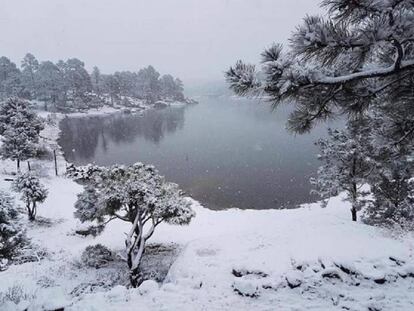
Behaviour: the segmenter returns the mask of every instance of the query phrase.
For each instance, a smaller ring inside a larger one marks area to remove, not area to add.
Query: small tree
[[[34,222],[37,212],[37,204],[44,202],[47,197],[48,193],[46,188],[41,184],[39,179],[31,173],[27,172],[28,173],[21,174],[15,179],[12,185],[12,189],[17,192],[21,194],[21,200],[25,202],[28,214],[29,220]]]
[[[343,191],[346,193],[346,200],[350,202],[352,206],[351,211],[353,221],[357,221],[357,212],[361,209],[365,202],[364,197],[369,193],[361,189],[364,185],[366,179],[371,172],[373,167],[373,163],[366,155],[368,148],[364,135],[358,134],[354,131],[347,131],[329,130],[329,139],[321,139],[316,143],[320,149],[319,160],[325,162],[318,170],[316,179],[310,179],[314,187],[313,192],[317,194],[323,199],[325,205],[329,198]]]
[[[34,156],[36,152],[36,146],[29,138],[24,128],[9,128],[3,133],[1,151],[1,155],[3,159],[9,159],[16,161],[17,169],[20,172],[20,164],[21,162]]]
[[[88,166],[84,168],[76,168],[72,166],[69,168],[68,175],[87,185],[84,192],[79,195],[75,205],[76,211],[74,216],[84,222],[95,222],[91,227],[93,233],[101,232],[109,222],[117,219],[130,223],[131,227],[125,240],[127,261],[130,272],[130,278],[132,286],[136,287],[140,285],[143,280],[140,270],[141,259],[145,251],[146,242],[153,234],[157,226],[163,222],[180,225],[188,224],[194,215],[189,201],[184,197],[182,192],[176,184],[166,182],[152,166],[148,166],[141,163],[137,163],[129,167],[119,166],[113,166],[108,168]]]
[[[29,103],[18,98],[11,98],[0,105],[0,135],[3,135],[2,140],[3,144],[1,148],[1,152],[2,158],[15,160],[17,163],[17,169],[20,170],[20,162],[29,158],[35,154],[37,144],[39,140],[39,133],[44,127],[43,121],[30,109]]]
[[[26,239],[24,230],[23,230],[18,222],[18,213],[13,205],[9,196],[3,192],[0,191],[0,271],[2,268],[2,261],[11,259],[18,253],[21,246],[25,244]]]

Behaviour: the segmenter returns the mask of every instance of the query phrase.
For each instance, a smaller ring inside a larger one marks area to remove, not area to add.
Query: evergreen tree
[[[138,71],[137,78],[137,86],[140,97],[149,103],[155,103],[160,97],[160,83],[159,79],[160,75],[151,65],[147,67],[142,69]]]
[[[47,197],[48,192],[46,188],[41,184],[39,178],[29,172],[20,175],[13,181],[12,189],[17,192],[21,194],[21,201],[25,202],[29,220],[34,222],[37,212],[37,203],[43,203]]]
[[[163,75],[160,79],[160,95],[161,95],[163,99],[168,99],[180,101],[184,100],[183,89],[183,84],[181,80],[179,79],[175,79],[173,76],[169,75]]]
[[[102,91],[102,82],[103,84],[101,72],[97,66],[96,65],[93,69],[91,76],[91,82],[93,91],[99,96],[101,95]]]
[[[11,62],[9,58],[2,56],[4,57],[0,57],[0,98],[6,98],[10,96],[15,96],[20,95],[21,91],[21,72],[17,67],[15,63]]]
[[[38,87],[37,95],[39,100],[45,101],[45,103],[52,103],[52,104],[56,110],[59,110],[65,106],[66,102],[66,88],[65,83],[64,74],[60,68],[52,62],[46,61],[40,64],[37,72],[36,73],[36,79]]]
[[[414,183],[412,179],[414,174],[414,143],[410,136],[410,129],[414,124],[414,119],[406,115],[409,111],[399,102],[392,108],[385,104],[381,105],[377,110],[372,113],[371,132],[371,145],[374,147],[368,156],[376,162],[375,170],[369,175],[368,182],[371,186],[372,192],[372,201],[366,209],[364,217],[366,222],[373,224],[385,224],[391,226],[399,225],[405,229],[414,229]],[[384,113],[383,109],[391,109]],[[397,142],[395,137],[399,137]]]
[[[75,101],[78,99],[85,101],[88,92],[92,92],[92,85],[90,76],[84,67],[84,63],[78,59],[74,58],[70,58],[62,65],[67,87],[72,100]]]
[[[336,130],[329,130],[329,139],[320,139],[317,143],[320,149],[319,159],[324,163],[318,170],[317,179],[310,179],[314,187],[313,192],[317,194],[323,199],[325,205],[330,197],[338,195],[343,190],[346,194],[346,200],[351,203],[351,212],[353,221],[357,221],[357,212],[364,206],[366,202],[365,198],[368,192],[362,189],[374,168],[374,162],[367,155],[369,152],[369,137],[357,130],[348,125],[347,129],[342,131]]]
[[[32,99],[36,98],[37,84],[35,76],[37,71],[39,68],[39,63],[37,59],[31,54],[27,53],[23,59],[22,62],[21,66],[22,70],[22,83],[25,90],[28,94],[30,99]]]
[[[26,242],[25,232],[24,231],[19,223],[18,213],[15,207],[12,203],[11,199],[5,192],[0,192],[0,271],[2,270],[7,262],[4,262],[12,259],[18,254],[22,247]]]
[[[95,233],[101,232],[109,222],[117,219],[131,224],[131,228],[125,240],[128,266],[130,270],[131,283],[135,288],[143,281],[140,269],[141,260],[144,253],[147,240],[152,236],[157,226],[163,222],[179,225],[188,224],[194,215],[189,201],[184,197],[182,192],[176,184],[167,183],[152,166],[137,163],[129,167],[119,166],[114,166],[107,168],[90,165],[84,168],[76,168],[71,166],[68,171],[68,175],[87,185],[84,192],[79,195],[75,206],[76,210],[75,216],[83,222],[91,222],[95,223],[89,231]]]
[[[17,98],[11,98],[0,105],[0,135],[2,135],[2,139],[1,154],[2,158],[14,160],[16,161],[18,170],[20,169],[20,162],[25,160],[35,155],[36,149],[39,139],[39,133],[44,127],[43,122],[30,108],[28,102]]]
[[[112,75],[106,75],[104,79],[104,85],[106,90],[110,97],[111,105],[114,105],[117,100],[119,99],[120,91],[120,85],[119,81],[116,76]]]

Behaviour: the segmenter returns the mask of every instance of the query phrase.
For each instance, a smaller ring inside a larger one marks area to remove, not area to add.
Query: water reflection
[[[157,145],[166,135],[184,127],[184,108],[169,108],[161,110],[153,110],[146,112],[143,117],[127,114],[116,114],[108,116],[99,116],[66,118],[60,123],[61,133],[59,141],[63,147],[67,161],[82,164],[95,162],[95,155],[97,151],[104,153],[108,153],[108,142],[112,143],[116,145],[130,144],[140,137]],[[100,150],[97,150],[99,146]]]

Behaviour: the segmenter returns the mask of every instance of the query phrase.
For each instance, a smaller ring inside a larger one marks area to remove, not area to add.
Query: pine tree
[[[2,145],[0,150],[2,159],[10,159],[16,162],[17,170],[20,171],[20,166],[21,162],[28,159],[32,157],[36,154],[37,146],[30,138],[27,134],[28,130],[26,127],[15,128],[9,127],[3,134],[2,140]]]
[[[111,105],[114,105],[116,101],[117,101],[120,94],[120,85],[119,81],[116,76],[112,75],[106,75],[104,79],[104,84],[105,88],[108,93],[110,97]]]
[[[100,71],[98,67],[96,65],[93,69],[91,76],[91,79],[92,87],[95,93],[99,96],[101,95],[102,91],[102,76]]]
[[[21,194],[21,201],[25,202],[29,220],[34,221],[36,217],[37,211],[37,203],[43,203],[47,197],[48,192],[46,188],[41,184],[39,179],[31,173],[27,172],[28,173],[20,174],[13,182],[12,189],[17,192]]]
[[[24,88],[29,94],[29,98],[32,99],[36,98],[37,82],[35,78],[36,73],[39,68],[39,63],[35,56],[30,53],[27,53],[23,59],[22,62],[21,66],[22,70],[22,83]]]
[[[43,101],[46,103],[52,103],[52,104],[56,110],[61,110],[65,108],[66,102],[66,96],[67,88],[64,73],[61,68],[60,68],[51,61],[45,61],[41,62],[35,76],[35,80],[37,81],[37,92],[38,99]]]
[[[372,200],[365,212],[364,218],[366,223],[375,224],[384,224],[388,226],[399,226],[405,229],[414,229],[414,184],[413,180],[414,170],[414,144],[410,137],[409,130],[414,124],[414,119],[407,117],[408,110],[400,104],[391,108],[385,104],[380,106],[377,110],[372,113],[371,120],[371,145],[374,146],[369,156],[376,163],[375,168],[368,178],[368,182],[371,186],[372,192]],[[392,109],[384,114],[382,109]],[[399,137],[397,143],[394,137]]]
[[[84,222],[91,222],[95,224],[88,230],[94,234],[102,232],[107,224],[115,219],[130,223],[131,227],[125,241],[128,266],[130,270],[131,285],[137,288],[143,280],[140,269],[141,260],[144,253],[147,240],[152,236],[157,226],[163,222],[179,225],[188,224],[194,216],[190,202],[184,197],[182,192],[176,184],[167,183],[152,166],[137,163],[129,167],[119,166],[113,166],[108,168],[92,166],[81,168],[71,167],[68,175],[87,185],[84,192],[79,195],[75,205],[76,211],[74,216]]]
[[[318,170],[317,178],[311,179],[314,188],[313,192],[317,194],[324,200],[325,205],[330,197],[337,195],[343,191],[346,195],[346,200],[351,203],[351,212],[353,221],[357,221],[357,213],[366,203],[365,198],[369,191],[363,189],[367,179],[374,169],[375,163],[366,155],[370,152],[369,139],[365,133],[361,133],[352,127],[352,125],[348,125],[347,130],[329,130],[329,139],[320,139],[317,143],[320,149],[319,160],[323,161],[323,165]]]
[[[141,98],[145,100],[146,102],[151,104],[156,102],[160,97],[160,83],[159,79],[160,75],[153,66],[149,66],[142,69],[137,73],[137,82],[138,88]]]
[[[21,72],[17,67],[15,63],[11,62],[9,58],[2,56],[4,57],[0,57],[0,98],[6,98],[10,96],[16,96],[20,95],[21,91]]]
[[[13,259],[19,252],[21,248],[26,242],[25,232],[24,231],[19,223],[18,214],[17,210],[12,203],[11,199],[5,192],[0,192],[0,271],[4,268],[5,260],[7,261]]]
[[[34,156],[39,139],[39,133],[44,127],[43,121],[30,109],[29,103],[18,98],[11,98],[0,105],[0,134],[2,137],[1,156],[5,159],[11,159],[16,161],[18,170],[20,169],[20,162]]]

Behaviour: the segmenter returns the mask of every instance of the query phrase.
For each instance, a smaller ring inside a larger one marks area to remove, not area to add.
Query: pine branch
[[[352,73],[351,74],[334,77],[326,76],[318,77],[309,84],[339,84],[365,79],[369,79],[381,77],[385,77],[399,73],[414,69],[414,60],[409,61],[401,61],[400,63],[396,63],[388,67],[369,70]]]

